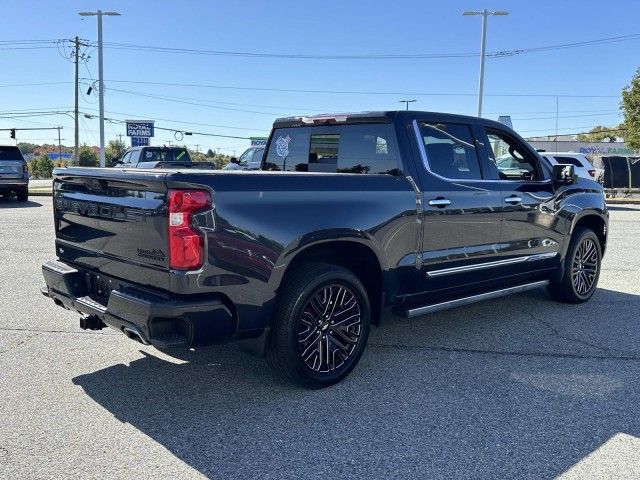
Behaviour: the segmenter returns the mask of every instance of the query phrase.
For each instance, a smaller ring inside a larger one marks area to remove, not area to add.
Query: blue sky
[[[368,0],[307,2],[284,0],[276,2],[240,1],[71,1],[59,2],[24,0],[19,2],[0,0],[3,20],[0,41],[81,38],[96,41],[96,18],[81,19],[76,12],[99,9],[119,11],[123,16],[104,18],[104,42],[206,50],[311,55],[353,55],[463,53],[478,54],[481,18],[460,16],[463,10],[486,8],[509,10],[510,16],[489,18],[487,51],[492,52],[561,44],[639,33],[640,2],[632,0],[605,3],[593,1],[488,1]],[[106,117],[156,119],[156,126],[244,137],[266,135],[274,117],[322,112],[397,109],[401,98],[416,98],[415,109],[475,114],[479,57],[392,59],[313,59],[263,58],[125,50],[105,47]],[[512,114],[514,126],[524,136],[555,133],[556,95],[559,95],[559,133],[580,132],[595,124],[613,125],[619,123],[619,92],[640,65],[640,39],[486,59],[484,116],[495,119],[500,114]],[[0,45],[0,111],[73,109],[73,64],[62,56],[71,51],[54,48],[15,50],[15,45]],[[0,128],[63,125],[63,144],[73,144],[73,122],[67,115],[20,118],[0,118]],[[240,153],[249,141],[193,135],[180,142],[199,149],[219,148],[226,153]],[[82,143],[98,145],[98,120],[83,118],[80,125]],[[91,59],[80,68],[83,79],[97,78],[97,52],[90,48]],[[52,131],[18,132],[19,140],[52,141],[56,133]],[[98,115],[96,93],[81,98],[80,111]],[[252,88],[365,92],[348,94],[261,90]],[[107,140],[124,133],[124,125],[107,123]],[[208,87],[125,83],[121,81],[189,83]],[[156,132],[155,144],[174,140],[171,132]],[[14,86],[21,83],[68,82],[54,85]],[[8,132],[0,132],[0,143],[10,143]],[[92,80],[82,80],[84,93]]]

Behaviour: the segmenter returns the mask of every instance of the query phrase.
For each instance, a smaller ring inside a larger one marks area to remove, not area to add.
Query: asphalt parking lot
[[[89,332],[78,329],[78,315],[60,309],[40,294],[42,262],[53,257],[52,206],[49,197],[33,197],[28,204],[0,200],[0,478],[199,478],[553,478],[640,478],[640,249],[640,207],[612,206],[609,243],[598,290],[591,302],[576,307],[554,303],[543,290],[410,320],[391,318],[374,330],[362,361],[346,381],[323,391],[305,391],[283,384],[271,374],[264,361],[241,353],[232,345],[214,347],[177,360],[111,331]]]

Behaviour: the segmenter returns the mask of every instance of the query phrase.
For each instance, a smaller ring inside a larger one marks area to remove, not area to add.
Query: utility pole
[[[74,126],[75,130],[74,137],[74,161],[78,164],[79,152],[79,56],[80,44],[78,35],[75,38],[75,92],[74,119]]]
[[[555,146],[554,151],[558,151],[557,143],[558,141],[558,129],[559,109],[559,96],[556,96],[556,108],[555,129]]]
[[[62,154],[61,139],[61,135],[60,131],[62,127],[58,126],[57,128],[58,134],[59,154],[59,161],[62,161]]]
[[[195,146],[196,148],[196,152],[199,153],[199,150],[200,144],[196,144]]]
[[[478,91],[478,99],[477,116],[481,118],[482,112],[483,90],[486,47],[486,40],[487,18],[489,15],[496,16],[505,16],[510,13],[506,11],[490,11],[486,9],[480,11],[467,11],[463,12],[463,16],[483,16],[482,25],[481,45],[480,64],[479,84]]]
[[[99,78],[98,83],[99,97],[100,149],[100,167],[105,167],[105,155],[104,132],[104,88],[103,65],[103,46],[102,23],[102,16],[119,16],[119,13],[110,11],[104,12],[101,9],[96,12],[80,12],[79,16],[97,16],[98,22],[98,56]]]

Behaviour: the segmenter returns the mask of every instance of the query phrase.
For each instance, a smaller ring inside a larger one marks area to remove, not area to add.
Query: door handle
[[[451,204],[451,200],[441,197],[437,197],[439,198],[432,199],[428,201],[429,206],[434,206],[439,208],[443,208]]]
[[[522,198],[518,196],[513,195],[505,198],[505,202],[506,202],[513,205],[518,204],[522,202]]]

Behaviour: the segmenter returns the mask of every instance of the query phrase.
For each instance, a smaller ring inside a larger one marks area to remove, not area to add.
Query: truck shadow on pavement
[[[141,351],[142,357],[126,365],[121,364],[74,378],[73,382],[121,421],[132,425],[204,475],[217,478],[363,477],[376,478],[551,478],[568,470],[620,432],[640,437],[640,346],[640,296],[600,288],[590,303],[578,306],[557,304],[540,291],[432,315],[417,320],[390,318],[372,332],[370,343],[359,366],[344,382],[326,390],[308,391],[285,385],[272,375],[264,361],[238,352],[232,344],[196,352],[186,364],[167,361],[152,349]]]
[[[43,207],[42,203],[30,200],[24,202],[20,202],[13,198],[4,198],[0,197],[0,209],[19,208],[24,208]]]

